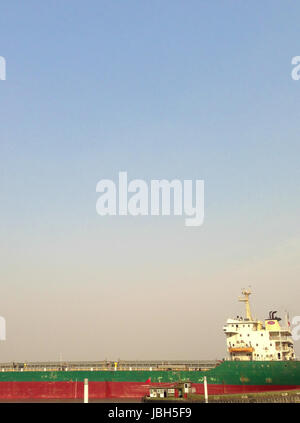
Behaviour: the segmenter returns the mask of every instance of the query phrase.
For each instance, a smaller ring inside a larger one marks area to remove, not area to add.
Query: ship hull
[[[89,399],[132,398],[138,399],[148,394],[150,387],[159,385],[163,387],[170,386],[179,381],[190,381],[196,393],[203,394],[204,390],[203,381],[204,376],[207,376],[209,394],[220,394],[243,393],[274,391],[300,389],[300,362],[224,362],[215,368],[205,371],[106,371],[10,371],[0,372],[0,399],[12,400],[17,399],[83,399],[83,382],[86,377],[89,381]]]
[[[63,399],[70,400],[83,399],[83,382],[3,382],[0,386],[0,399],[13,400],[24,400]],[[148,394],[151,387],[160,385],[163,387],[170,386],[167,384],[144,384],[133,382],[91,382],[89,385],[89,399],[116,399],[120,398],[127,399],[139,399]],[[296,389],[300,389],[300,385],[274,385],[270,386],[262,385],[250,385],[246,386],[240,385],[226,385],[208,384],[208,394],[213,395],[249,393],[254,393],[274,391],[284,391]],[[195,393],[204,394],[203,385],[197,384],[191,384],[195,389]]]

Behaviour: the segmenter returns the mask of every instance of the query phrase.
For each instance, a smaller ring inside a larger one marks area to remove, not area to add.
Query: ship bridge
[[[275,316],[276,312],[273,311],[269,313],[269,318],[263,322],[259,320],[253,319],[251,312],[249,300],[251,290],[242,290],[243,297],[238,300],[245,303],[246,311],[246,317],[237,316],[236,319],[228,319],[223,329],[227,339],[227,348],[230,360],[246,360],[269,361],[294,360],[295,356],[292,337],[289,326],[283,328],[280,324],[281,319]]]

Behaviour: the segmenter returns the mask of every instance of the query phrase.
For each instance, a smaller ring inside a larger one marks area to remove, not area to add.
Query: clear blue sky
[[[161,317],[172,314],[182,298],[196,311],[203,292],[212,297],[218,286],[224,294],[225,304],[217,303],[219,314],[213,330],[218,341],[203,352],[207,356],[223,354],[222,323],[232,312],[239,289],[250,280],[261,299],[261,313],[265,312],[264,303],[288,305],[294,314],[300,313],[296,298],[299,276],[299,152],[300,82],[291,79],[291,58],[300,54],[299,33],[300,4],[292,0],[238,1],[179,0],[125,1],[12,1],[2,2],[0,17],[0,54],[7,60],[7,81],[0,81],[0,190],[1,278],[4,285],[0,306],[0,315],[7,316],[9,338],[3,347],[5,358],[55,358],[60,347],[67,357],[73,358],[74,340],[64,344],[63,329],[54,348],[30,347],[35,339],[57,329],[66,309],[73,323],[74,337],[78,330],[99,320],[98,309],[106,306],[105,319],[114,307],[121,311],[112,326],[116,331],[122,318],[130,328],[138,312],[143,323],[158,300],[152,298],[142,307],[150,283],[159,286],[166,299],[171,285],[175,298],[161,302]],[[202,228],[186,229],[181,218],[100,218],[95,211],[97,181],[103,178],[116,179],[119,170],[126,170],[130,178],[205,179],[205,222]],[[20,351],[18,326],[21,316],[25,316],[31,328],[35,323],[37,313],[42,317],[30,339],[24,336]],[[92,357],[80,349],[79,358],[94,358],[100,352],[92,332],[85,340]],[[107,356],[130,356],[131,348],[107,342]],[[202,352],[192,333],[186,340],[192,348],[190,358]],[[144,358],[148,350],[154,356],[161,357],[160,352],[148,346],[146,352],[135,345],[136,358]],[[199,330],[199,321],[210,312],[194,312],[195,329]],[[172,354],[184,357],[185,352],[173,341]],[[91,310],[88,322],[78,315],[78,309]],[[182,279],[188,288],[186,298],[180,289]],[[158,323],[153,326],[153,336],[160,336]],[[116,291],[124,300],[114,306]],[[94,305],[89,302],[91,292],[98,300]],[[55,306],[54,322],[48,315]],[[170,349],[161,345],[165,358]]]

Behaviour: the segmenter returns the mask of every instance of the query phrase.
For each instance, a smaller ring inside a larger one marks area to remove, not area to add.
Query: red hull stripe
[[[83,382],[0,382],[0,399],[79,399],[83,398]],[[117,398],[140,398],[149,393],[152,383],[128,382],[89,382],[89,397],[92,399]],[[300,389],[300,385],[222,385],[212,384],[208,386],[208,394],[226,394],[260,392],[282,390]],[[203,384],[193,384],[192,386],[196,389],[196,393],[203,394],[204,392]],[[169,384],[161,383],[160,386],[172,386]],[[157,386],[159,384],[155,383],[153,385]]]

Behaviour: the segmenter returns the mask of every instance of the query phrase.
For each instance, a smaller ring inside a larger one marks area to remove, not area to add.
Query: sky
[[[130,0],[47,1],[29,0],[22,2],[2,1],[0,17],[0,55],[6,59],[6,81],[0,81],[0,264],[0,315],[6,319],[7,340],[0,342],[0,361],[76,360],[131,359],[212,359],[226,357],[223,323],[241,312],[244,306],[236,300],[242,288],[251,285],[253,292],[251,300],[254,314],[263,320],[271,310],[289,310],[291,316],[299,315],[300,238],[299,223],[299,120],[300,82],[292,79],[292,58],[299,55],[299,4],[291,0],[269,0],[252,2],[189,0],[142,1]],[[205,181],[205,219],[201,227],[186,227],[182,216],[99,216],[96,212],[97,182],[102,179],[117,180],[119,171],[126,171],[130,179],[199,179]],[[299,340],[295,351],[300,354]]]

